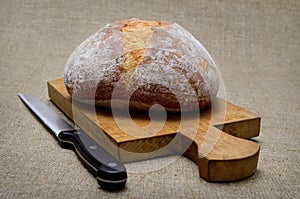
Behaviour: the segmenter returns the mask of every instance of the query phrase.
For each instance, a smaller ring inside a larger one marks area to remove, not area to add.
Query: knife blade
[[[53,133],[58,140],[59,144],[64,148],[70,148],[74,150],[80,160],[83,164],[96,178],[98,183],[102,189],[113,191],[119,190],[124,188],[126,183],[127,177],[127,172],[125,166],[110,154],[106,151],[87,134],[81,129],[77,130],[71,126],[59,116],[51,109],[39,99],[35,96],[28,94],[18,94],[19,97],[24,103]]]

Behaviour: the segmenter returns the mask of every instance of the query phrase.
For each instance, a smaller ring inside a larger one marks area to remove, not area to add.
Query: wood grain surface
[[[121,113],[116,115],[112,113],[110,109],[91,106],[80,103],[73,100],[66,90],[62,78],[48,82],[48,93],[51,100],[72,120],[81,128],[85,131],[104,148],[123,163],[137,161],[164,156],[181,154],[193,160],[199,166],[200,176],[208,181],[215,182],[220,182],[238,180],[245,178],[251,175],[256,171],[260,147],[258,143],[248,139],[259,135],[260,125],[260,118],[253,113],[219,98],[215,100],[212,107],[204,110],[200,110],[200,115],[191,112],[188,114],[167,114],[166,121],[162,120],[159,113],[151,120],[147,113],[143,112],[130,112],[131,119]],[[157,132],[153,133],[153,128],[146,127],[154,121],[163,126]],[[120,127],[116,120],[123,122],[126,125]]]

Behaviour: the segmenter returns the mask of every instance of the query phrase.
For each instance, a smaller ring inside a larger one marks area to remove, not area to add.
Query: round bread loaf
[[[92,35],[79,46],[77,48],[69,58],[65,67],[64,79],[67,90],[74,99],[82,102],[87,103],[110,107],[113,102],[121,107],[129,104],[129,109],[142,110],[148,110],[153,104],[161,104],[167,111],[176,112],[203,108],[211,104],[212,99],[216,96],[218,90],[219,84],[218,72],[215,63],[205,48],[186,30],[176,23],[161,21],[146,21],[134,19],[115,22],[107,25]]]

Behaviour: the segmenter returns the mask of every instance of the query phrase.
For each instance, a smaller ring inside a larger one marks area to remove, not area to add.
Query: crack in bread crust
[[[124,46],[125,60],[124,65],[123,67],[125,71],[131,70],[136,68],[139,63],[143,60],[144,54],[147,48],[152,37],[153,29],[154,27],[158,27],[162,24],[160,22],[152,21],[142,21],[144,22],[136,21],[128,21],[130,22],[124,24],[121,30],[122,41]]]

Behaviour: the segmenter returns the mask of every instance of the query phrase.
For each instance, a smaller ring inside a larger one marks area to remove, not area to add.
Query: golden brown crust
[[[74,51],[65,67],[65,81],[66,87],[69,93],[78,100],[87,103],[94,103],[101,106],[109,106],[112,100],[118,102],[120,106],[128,104],[125,102],[129,100],[130,109],[147,110],[154,104],[158,103],[165,107],[167,111],[177,111],[194,109],[199,107],[203,108],[207,106],[211,103],[211,99],[216,96],[218,88],[218,79],[216,66],[208,53],[201,44],[179,25],[168,22],[148,21],[144,21],[136,19],[132,19],[109,24],[89,38]]]

